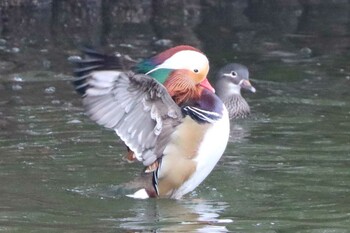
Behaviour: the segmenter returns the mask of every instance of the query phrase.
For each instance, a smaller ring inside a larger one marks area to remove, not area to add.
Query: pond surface
[[[1,13],[12,17],[1,25],[0,56],[0,232],[311,232],[350,232],[350,27],[350,3],[346,1],[312,1],[309,5],[303,1],[276,1],[275,6],[263,1],[194,1],[190,4],[165,2],[131,1],[142,5],[134,7],[125,1],[91,1],[84,6],[66,1],[43,1],[43,6],[33,6],[2,8]],[[221,160],[209,177],[194,191],[180,200],[134,200],[125,196],[126,192],[119,185],[129,181],[141,171],[141,165],[129,164],[121,159],[126,150],[115,134],[96,125],[85,116],[79,96],[75,94],[70,82],[72,78],[67,57],[78,53],[77,47],[83,40],[110,51],[120,51],[136,58],[146,57],[171,45],[186,43],[200,47],[208,56],[212,65],[212,75],[223,64],[233,61],[242,63],[250,67],[252,83],[258,89],[256,94],[243,93],[252,108],[252,117],[232,122],[230,142]],[[110,12],[102,18],[97,12]],[[167,5],[174,14],[167,14]]]

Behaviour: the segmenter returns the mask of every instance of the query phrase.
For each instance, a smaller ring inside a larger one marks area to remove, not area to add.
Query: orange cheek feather
[[[191,71],[183,70],[176,70],[170,74],[169,78],[165,81],[164,85],[166,88],[168,92],[177,104],[179,105],[184,102],[191,99],[198,99],[201,93],[201,88],[200,88],[196,85],[196,81],[193,78],[193,74]]]

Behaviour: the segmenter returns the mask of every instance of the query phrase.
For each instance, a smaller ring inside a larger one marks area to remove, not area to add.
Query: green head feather
[[[161,68],[163,69],[158,69],[152,72],[148,73],[148,75],[155,79],[159,82],[163,84],[164,84],[167,79],[172,71],[173,70],[169,69]]]

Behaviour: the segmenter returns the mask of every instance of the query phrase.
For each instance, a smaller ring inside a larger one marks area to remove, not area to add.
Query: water
[[[111,13],[102,20],[95,15],[97,24],[88,30],[83,20],[97,9],[107,9],[95,1],[78,11],[90,14],[76,14],[75,21],[82,24],[75,27],[62,12],[71,13],[68,2],[55,0],[52,5],[45,5],[41,8],[10,8],[1,12],[13,15],[7,24],[2,23],[0,81],[0,231],[5,232],[272,232],[350,232],[350,123],[349,14],[349,2],[336,0],[331,4],[324,3],[304,4],[288,1],[275,5],[278,11],[274,11],[268,3],[227,2],[185,5],[175,6],[179,8],[178,14],[167,15],[161,2],[151,24],[150,5],[146,0],[139,10],[123,3],[111,3]],[[252,108],[252,118],[235,121],[231,127],[231,135],[227,150],[214,171],[196,190],[180,200],[133,200],[124,196],[128,193],[119,185],[130,180],[141,171],[141,165],[129,164],[121,159],[126,150],[113,133],[96,125],[84,115],[80,100],[70,84],[71,78],[67,57],[77,53],[76,46],[86,36],[91,43],[99,44],[111,51],[117,50],[138,58],[162,49],[161,43],[189,43],[202,47],[212,61],[212,70],[229,61],[241,62],[250,67],[252,82],[257,89],[256,94],[244,93]],[[127,18],[118,18],[117,24],[113,24],[112,12],[124,12]],[[50,6],[57,10],[48,23],[44,20]],[[42,35],[29,33],[41,29]]]

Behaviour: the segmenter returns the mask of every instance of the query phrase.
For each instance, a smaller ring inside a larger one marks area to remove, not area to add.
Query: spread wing
[[[160,157],[176,126],[181,123],[182,119],[181,109],[172,99],[167,92],[165,87],[150,77],[146,75],[113,71],[93,71],[75,79],[74,83],[76,87],[77,92],[83,94],[83,103],[90,118],[99,124],[114,130],[131,150],[133,150],[138,160],[142,161],[145,166],[152,164],[156,159]]]

